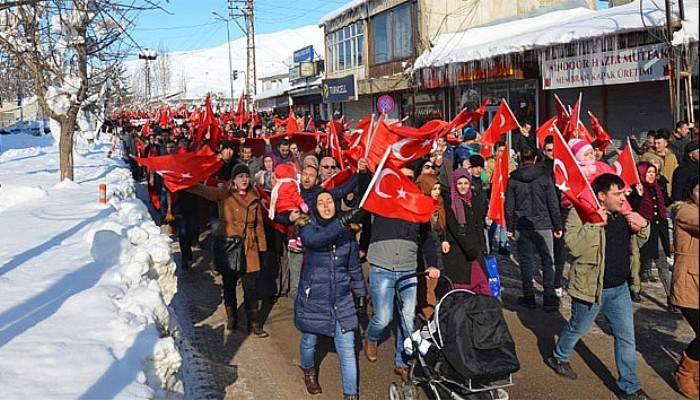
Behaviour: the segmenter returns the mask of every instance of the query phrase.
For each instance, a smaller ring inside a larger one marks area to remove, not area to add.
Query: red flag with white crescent
[[[489,127],[482,135],[481,142],[484,145],[492,146],[501,139],[501,135],[519,127],[519,125],[510,108],[505,100],[501,100],[499,108],[495,114]]]
[[[393,218],[416,223],[423,223],[428,222],[438,206],[437,201],[423,194],[418,187],[395,167],[388,164],[378,172],[378,176],[372,187],[368,188],[369,192],[363,207],[366,211],[388,218]]]
[[[509,176],[509,163],[510,153],[506,145],[506,149],[499,154],[496,158],[494,172],[491,179],[492,190],[490,198],[489,207],[487,217],[499,225],[504,227],[506,226],[505,203],[505,195],[507,188]]]
[[[554,116],[542,124],[537,130],[536,135],[540,148],[544,148],[544,143],[546,138],[555,134],[558,117]]]
[[[613,167],[615,170],[616,175],[620,176],[628,189],[633,187],[641,182],[639,177],[637,168],[629,142],[626,145],[618,158],[618,160],[613,163]]]
[[[158,174],[162,177],[165,185],[172,193],[192,186],[199,182],[203,181],[220,169],[224,162],[207,146],[204,146],[195,152],[191,152],[180,154],[173,154],[143,158],[139,157],[133,157],[137,163]]]
[[[588,111],[591,123],[592,128],[595,135],[595,140],[599,143],[600,149],[603,153],[612,142],[612,140],[608,133],[603,127],[600,123],[596,116],[590,111]]]

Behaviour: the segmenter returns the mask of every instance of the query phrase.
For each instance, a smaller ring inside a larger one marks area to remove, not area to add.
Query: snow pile
[[[75,182],[66,181],[56,184],[58,152],[55,146],[22,148],[14,142],[13,149],[0,154],[0,224],[7,233],[0,242],[0,383],[3,398],[73,398],[178,399],[183,397],[182,360],[177,345],[181,339],[181,329],[169,305],[178,289],[169,240],[151,220],[144,203],[134,198],[134,182],[121,161],[105,158],[109,143],[99,143],[92,149],[76,148]],[[99,183],[108,184],[108,205],[97,204]],[[10,208],[4,201],[8,199],[13,203]]]
[[[324,25],[334,19],[361,6],[366,4],[368,0],[352,0],[344,5],[330,12],[321,18],[319,24]]]
[[[454,63],[488,59],[496,56],[559,45],[592,38],[644,30],[648,27],[665,27],[665,10],[662,2],[644,1],[640,16],[640,0],[628,4],[597,11],[581,8],[551,12],[539,16],[517,20],[495,25],[472,28],[465,31],[440,35],[432,48],[421,55],[414,64],[414,69],[433,67]],[[697,38],[698,0],[685,0],[685,12],[689,21],[686,25],[692,30],[693,24],[695,28],[695,36]],[[677,18],[678,10],[674,7],[673,13]]]

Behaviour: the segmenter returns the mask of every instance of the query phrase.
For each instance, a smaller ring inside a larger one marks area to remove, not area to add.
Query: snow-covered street
[[[168,306],[176,290],[175,265],[172,261],[168,238],[153,224],[143,203],[133,198],[133,180],[121,161],[106,157],[108,143],[98,144],[92,149],[77,143],[75,158],[75,182],[58,183],[58,150],[51,136],[10,135],[0,137],[0,300],[0,399],[26,398],[29,389],[32,398],[51,399],[86,398],[179,398],[184,390],[180,376],[181,359],[175,344],[179,335],[178,324]],[[98,187],[101,182],[107,185],[108,205],[98,204]]]

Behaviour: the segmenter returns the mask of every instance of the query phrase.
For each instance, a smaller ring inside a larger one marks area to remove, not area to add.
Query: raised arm
[[[217,202],[226,199],[230,195],[228,191],[222,188],[218,188],[210,187],[202,184],[201,183],[184,190],[199,196],[213,202]]]

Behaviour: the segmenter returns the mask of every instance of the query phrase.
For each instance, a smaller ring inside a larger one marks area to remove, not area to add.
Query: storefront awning
[[[640,14],[640,0],[628,4],[597,11],[581,8],[551,12],[539,16],[516,20],[496,25],[478,27],[459,32],[439,35],[432,48],[421,55],[414,64],[414,69],[444,66],[455,63],[465,63],[489,59],[499,56],[562,45],[569,45],[573,42],[602,37],[606,37],[654,28],[663,28],[666,23],[665,11],[662,1],[645,0],[642,4],[642,10]],[[685,0],[685,15],[687,19],[683,25],[683,38],[674,38],[674,42],[684,42],[697,41],[698,33],[698,0]],[[674,18],[678,18],[678,10],[676,5],[673,10]]]

